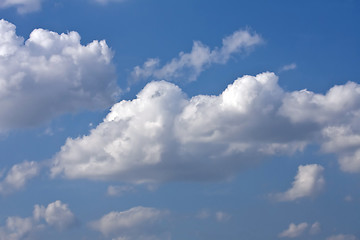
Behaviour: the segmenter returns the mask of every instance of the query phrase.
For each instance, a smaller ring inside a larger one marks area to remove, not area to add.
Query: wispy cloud
[[[279,72],[282,72],[296,69],[297,67],[296,63],[290,63],[292,64],[284,65],[284,66],[280,68]]]
[[[137,81],[141,79],[153,79],[173,81],[179,79],[187,81],[192,81],[196,80],[200,73],[212,64],[225,64],[230,58],[232,54],[238,53],[246,51],[263,42],[262,38],[258,34],[245,30],[240,30],[235,32],[231,35],[226,37],[222,40],[222,46],[219,48],[215,48],[211,51],[210,48],[199,41],[194,42],[191,52],[188,53],[180,52],[178,57],[173,59],[169,62],[162,66],[160,64],[160,60],[157,58],[148,59],[142,66],[136,66],[131,74],[131,81]]]

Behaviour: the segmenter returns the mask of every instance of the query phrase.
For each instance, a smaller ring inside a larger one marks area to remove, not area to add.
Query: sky
[[[0,116],[0,240],[100,240],[261,240],[265,239],[360,240],[360,67],[360,14],[360,2],[356,0],[285,1],[199,0],[0,0]]]

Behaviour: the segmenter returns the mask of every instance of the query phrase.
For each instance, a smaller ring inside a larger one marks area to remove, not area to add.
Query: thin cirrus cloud
[[[248,50],[262,43],[263,41],[259,35],[246,30],[239,30],[228,36],[222,39],[222,47],[211,50],[210,48],[199,41],[194,41],[192,49],[189,53],[180,52],[178,57],[173,59],[169,62],[162,66],[160,64],[160,60],[157,58],[148,59],[142,66],[136,66],[131,73],[131,81],[138,81],[142,79],[151,79],[172,81],[176,79],[180,79],[190,81],[196,80],[200,73],[212,64],[225,64],[230,58],[232,54],[243,52]]]
[[[32,239],[31,237],[38,232],[43,230],[48,227],[54,227],[58,230],[62,231],[67,229],[76,225],[76,219],[74,215],[68,207],[68,205],[61,202],[62,201],[57,200],[46,207],[39,205],[34,206],[33,216],[24,218],[13,216],[7,218],[5,226],[0,226],[0,240],[10,240]]]
[[[278,78],[275,74],[267,72],[253,76],[243,76],[230,85],[218,96],[202,95],[187,98],[178,86],[164,81],[152,82],[146,85],[134,100],[122,101],[114,105],[104,121],[91,131],[89,135],[73,139],[69,138],[52,160],[51,175],[74,179],[84,178],[106,180],[117,180],[136,183],[174,181],[180,180],[199,181],[226,179],[266,157],[281,154],[292,154],[305,148],[308,143],[321,145],[325,152],[332,152],[340,156],[339,161],[343,170],[360,172],[360,168],[352,168],[359,165],[360,158],[355,158],[350,161],[344,161],[342,157],[356,153],[360,146],[358,142],[353,140],[360,132],[357,122],[360,105],[360,86],[352,82],[331,88],[326,94],[318,94],[306,90],[286,92],[277,84]],[[283,200],[292,200],[313,194],[322,186],[322,167],[317,165],[302,166],[297,178],[305,176],[314,177],[315,184],[303,185],[295,180],[293,189],[281,196]],[[339,134],[328,134],[345,127],[349,129]],[[335,140],[340,137],[349,141],[341,142]],[[334,146],[331,150],[327,147],[330,143]]]
[[[89,110],[102,109],[113,104],[120,92],[116,82],[115,68],[112,62],[113,53],[104,41],[94,41],[85,46],[80,44],[80,35],[76,32],[72,32],[60,34],[42,29],[34,29],[25,43],[24,39],[16,34],[14,25],[4,20],[0,20],[0,132],[23,127],[35,126],[54,117],[65,113],[88,109]]]
[[[7,173],[0,183],[0,194],[5,195],[7,195],[20,190],[24,187],[29,180],[37,176],[40,172],[41,165],[36,162],[32,161],[33,162],[24,161],[23,163],[15,164]]]
[[[47,0],[0,0],[0,8],[5,8],[3,9],[10,8],[16,8],[17,12],[20,14],[25,14],[38,11],[42,9],[42,3]],[[123,2],[129,0],[88,0],[99,4],[105,5],[111,2],[118,3]]]
[[[5,8],[14,7],[16,8],[18,13],[23,14],[40,10],[41,9],[41,5],[43,0],[0,0],[0,8]]]
[[[141,239],[143,238],[142,234],[146,233],[148,229],[166,217],[170,213],[166,210],[161,210],[154,208],[138,206],[121,212],[117,212],[113,211],[105,215],[98,220],[91,222],[90,225],[93,229],[101,232],[104,236],[115,235],[121,235],[120,238],[131,239]]]
[[[355,240],[359,239],[355,236],[350,234],[340,234],[336,235],[333,235],[325,239],[328,240]]]
[[[297,174],[291,188],[283,193],[279,193],[274,195],[275,199],[279,201],[292,201],[301,198],[313,196],[320,192],[323,188],[325,184],[325,180],[323,174],[324,168],[317,164],[311,164],[309,165],[299,166]]]

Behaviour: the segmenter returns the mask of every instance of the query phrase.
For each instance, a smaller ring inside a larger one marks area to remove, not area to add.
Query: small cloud
[[[290,63],[292,64],[285,65],[282,67],[281,68],[279,71],[280,72],[288,71],[296,69],[297,67],[296,63]]]
[[[293,223],[290,224],[288,228],[279,234],[279,237],[283,237],[294,238],[299,236],[303,234],[307,228],[308,226],[309,225],[305,222],[304,222],[297,225]]]
[[[211,50],[210,48],[199,41],[194,41],[192,49],[189,53],[180,52],[178,57],[173,59],[169,62],[162,66],[160,64],[160,60],[156,58],[150,58],[141,66],[136,66],[131,74],[131,80],[134,81],[151,78],[152,79],[172,81],[176,79],[180,79],[190,81],[195,81],[202,71],[212,64],[225,64],[230,58],[233,53],[245,52],[262,43],[263,41],[259,35],[246,30],[238,30],[231,35],[223,38],[221,47]]]
[[[19,190],[23,188],[29,180],[39,175],[40,171],[40,165],[36,162],[32,161],[32,162],[25,161],[19,164],[16,164],[8,171],[6,176],[5,177],[0,183],[0,194],[9,194]],[[4,174],[0,172],[0,177]]]
[[[344,200],[347,202],[352,202],[353,201],[353,197],[350,195],[346,195],[348,196],[345,196]]]
[[[325,184],[325,180],[323,176],[323,172],[324,168],[317,164],[312,164],[308,165],[303,165],[299,166],[297,176],[296,174],[295,179],[292,184],[292,188],[283,193],[280,193],[273,195],[279,201],[292,201],[301,198],[306,197],[313,196],[320,192],[323,188]]]
[[[128,232],[132,232],[131,230],[139,231],[140,228],[144,228],[148,227],[161,219],[168,214],[168,211],[160,210],[153,208],[138,206],[122,212],[117,212],[113,211],[105,215],[100,219],[89,224],[95,230],[100,231],[103,235],[107,236],[111,234],[121,233],[125,235],[119,237],[127,237],[126,234]]]
[[[202,219],[206,219],[210,217],[211,216],[211,212],[210,211],[206,209],[204,209],[200,210],[196,215],[196,218]]]
[[[314,235],[315,235],[321,232],[320,222],[319,224],[319,222],[315,222],[315,224],[314,222],[310,228],[309,233],[309,234]]]
[[[222,211],[219,211],[215,213],[216,219],[219,222],[225,222],[229,220],[230,220],[231,216],[231,215],[227,213]]]
[[[116,186],[110,185],[107,190],[107,195],[110,196],[120,196],[127,192],[134,192],[135,190],[135,188],[131,186]]]

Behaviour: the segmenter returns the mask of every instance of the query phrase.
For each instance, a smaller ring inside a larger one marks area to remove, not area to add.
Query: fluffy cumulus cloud
[[[61,226],[58,230],[64,230],[63,226],[69,227],[75,223],[75,218],[71,211],[68,208],[66,204],[63,204],[60,200],[55,202],[51,203],[46,208],[43,206],[35,205],[34,209],[33,216],[25,218],[13,216],[7,218],[5,226],[0,226],[0,240],[13,240],[30,239],[34,239],[34,234],[39,231],[44,230],[48,226],[53,226],[57,227]],[[45,220],[45,224],[41,221],[44,219]]]
[[[280,193],[275,195],[276,199],[280,201],[292,201],[301,198],[306,197],[313,196],[320,192],[323,188],[325,184],[325,180],[323,174],[324,168],[317,164],[313,164],[309,165],[299,166],[297,174],[291,188],[284,193]]]
[[[339,160],[343,170],[350,170],[350,166],[360,166],[360,157],[345,161],[352,154],[356,154],[360,146],[357,141],[357,136],[360,132],[358,117],[360,106],[360,87],[355,83],[350,82],[344,85],[332,87],[326,94],[316,94],[305,90],[290,92],[285,92],[277,83],[278,78],[275,74],[267,72],[253,76],[243,76],[230,85],[219,95],[201,95],[188,98],[176,85],[164,81],[152,82],[146,85],[134,100],[122,101],[114,105],[104,121],[91,131],[89,135],[76,138],[68,138],[65,144],[53,159],[52,176],[60,175],[67,178],[113,179],[138,183],[180,180],[202,181],[228,178],[265,157],[280,154],[291,154],[301,150],[309,143],[321,144],[323,151],[340,154]],[[323,187],[322,167],[317,165],[300,166],[293,188],[283,195],[283,199],[291,200],[313,194]],[[340,137],[349,141],[335,141]],[[339,133],[334,130],[349,129]],[[360,169],[352,168],[352,172]]]
[[[136,66],[131,74],[134,81],[146,78],[166,80],[183,79],[190,81],[194,81],[205,68],[212,64],[224,64],[228,61],[232,54],[248,50],[262,42],[261,38],[258,34],[250,32],[246,30],[240,30],[235,32],[231,35],[226,37],[222,40],[222,47],[211,50],[209,47],[198,41],[194,42],[191,52],[187,53],[181,52],[178,57],[173,59],[169,62],[162,66],[160,64],[160,60],[152,58],[148,60],[141,66]]]
[[[308,228],[308,224],[305,222],[304,222],[297,225],[293,223],[290,224],[288,228],[279,234],[279,237],[284,238],[282,237],[293,238],[298,237],[305,233],[306,229]]]
[[[122,212],[111,212],[105,215],[100,219],[89,224],[93,229],[101,232],[105,236],[117,234],[121,234],[120,238],[129,239],[145,239],[145,236],[139,235],[140,232],[144,233],[151,228],[154,224],[158,222],[165,217],[168,213],[168,211],[155,209],[155,208],[144,207],[138,206]],[[149,239],[152,237],[148,237]]]
[[[9,194],[21,189],[25,186],[26,182],[31,179],[38,175],[40,171],[40,166],[38,163],[25,161],[25,162],[18,164],[14,165],[8,172],[4,178],[0,183],[0,194]]]
[[[119,94],[119,90],[116,84],[115,70],[112,62],[112,52],[105,41],[94,41],[85,46],[80,43],[80,35],[76,32],[72,32],[60,34],[42,29],[34,29],[26,41],[16,34],[14,25],[4,20],[0,20],[0,116],[0,131],[36,125],[60,114],[87,109],[100,109],[110,106]]]
[[[22,14],[39,10],[41,9],[41,2],[44,0],[0,0],[0,8],[3,8],[16,7],[18,13]]]
[[[68,205],[61,202],[61,201],[58,200],[50,204],[46,207],[41,205],[35,205],[33,215],[34,213],[34,219],[38,221],[42,219],[44,219],[47,224],[54,227],[59,230],[62,230],[67,229],[73,227],[76,223],[76,219],[74,215],[68,207]]]

